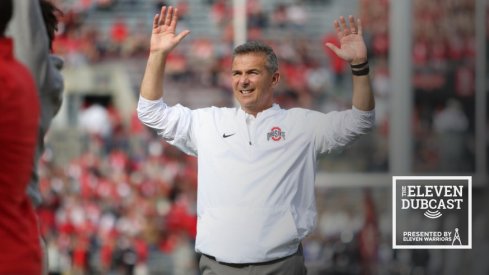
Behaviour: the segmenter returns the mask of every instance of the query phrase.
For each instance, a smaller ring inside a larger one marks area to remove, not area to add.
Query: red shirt
[[[40,108],[35,83],[28,69],[13,58],[13,41],[8,38],[0,37],[0,165],[0,274],[40,274],[42,263],[38,225],[33,206],[27,195],[26,190],[33,168],[33,161],[38,131],[40,115]]]

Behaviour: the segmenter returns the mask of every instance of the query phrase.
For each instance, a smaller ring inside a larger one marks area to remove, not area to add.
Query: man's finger
[[[165,26],[169,26],[173,15],[173,8],[174,7],[170,6],[167,11],[166,16],[164,23]]]
[[[338,55],[338,51],[341,50],[333,44],[331,43],[326,43],[326,46],[330,49],[336,54]]]
[[[345,19],[342,15],[340,18],[340,22],[343,34],[346,35],[348,35],[350,33],[348,28],[347,27]]]
[[[185,30],[183,31],[179,34],[176,36],[176,40],[177,38],[178,43],[186,37],[190,32],[189,30]]]
[[[358,17],[357,22],[358,34],[361,35],[363,35],[363,31],[361,19],[359,18]]]
[[[341,28],[340,28],[338,20],[335,20],[334,23],[334,27],[335,29],[339,40],[341,40],[342,36],[343,38],[343,33],[341,32]]]
[[[153,23],[153,29],[155,29],[159,27],[159,14],[157,14],[154,16]]]
[[[349,17],[350,32],[355,34],[358,33],[357,27],[355,23],[354,17],[351,14]]]
[[[176,7],[173,11],[173,15],[170,23],[170,28],[174,30],[175,30],[178,19],[178,10]]]
[[[158,26],[159,26],[164,22],[166,15],[166,6],[163,6],[161,9],[158,22]]]

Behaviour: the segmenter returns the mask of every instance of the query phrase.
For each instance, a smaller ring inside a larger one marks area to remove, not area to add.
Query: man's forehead
[[[266,58],[266,54],[262,52],[247,52],[245,53],[241,53],[234,55],[233,60],[237,59],[248,58],[253,58],[264,59]]]
[[[252,53],[247,53],[241,54],[234,56],[232,64],[234,70],[236,68],[247,67],[264,67],[266,63],[266,56],[264,53],[260,53],[250,52]]]

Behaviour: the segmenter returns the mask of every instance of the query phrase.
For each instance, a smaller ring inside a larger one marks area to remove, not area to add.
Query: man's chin
[[[253,108],[254,104],[254,102],[250,100],[238,100],[239,103],[241,107],[246,108]]]

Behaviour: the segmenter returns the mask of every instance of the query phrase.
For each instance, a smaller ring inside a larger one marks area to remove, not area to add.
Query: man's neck
[[[245,113],[251,115],[256,118],[259,113],[263,113],[262,112],[267,110],[273,107],[273,103],[269,104],[271,105],[268,105],[265,107],[258,110],[254,110],[246,109],[242,108]]]

